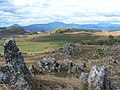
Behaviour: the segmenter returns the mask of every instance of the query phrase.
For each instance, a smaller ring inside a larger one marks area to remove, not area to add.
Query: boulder
[[[86,68],[86,63],[87,62],[83,61],[81,63],[80,61],[79,67],[84,68]]]
[[[112,65],[106,65],[106,67],[109,73],[114,75],[117,74],[118,74],[118,70]]]
[[[63,55],[75,55],[75,56],[80,54],[80,51],[78,47],[73,43],[68,43],[64,44],[62,48],[58,48],[57,51],[57,52],[62,54]]]
[[[107,73],[107,69],[103,64],[102,66],[98,66],[97,68],[97,66],[93,66],[89,74],[88,81],[89,86],[90,90],[117,90],[117,86],[109,79],[107,74],[108,72]]]
[[[41,68],[50,69],[55,63],[56,65],[56,58],[52,57],[44,57],[43,59],[37,62],[38,67]]]
[[[86,82],[88,78],[88,75],[90,74],[83,72],[82,72],[80,76],[80,80],[84,82]]]
[[[33,65],[30,65],[29,70],[31,74],[36,75],[36,74],[39,75],[43,74],[43,70],[41,68],[37,68]]]
[[[11,38],[7,40],[6,40],[4,44],[4,52],[5,62],[5,66],[1,67],[0,72],[0,82],[2,82],[4,84],[8,84],[11,89],[14,90],[31,90],[31,87],[28,81],[29,77],[31,77],[31,75],[27,67],[26,66],[25,62],[24,64],[24,59],[20,51],[19,52],[19,48],[17,47],[15,39]]]
[[[90,74],[83,72],[80,74],[79,80],[80,78],[81,84],[81,89],[79,90],[88,90],[88,82],[87,84],[88,75]]]

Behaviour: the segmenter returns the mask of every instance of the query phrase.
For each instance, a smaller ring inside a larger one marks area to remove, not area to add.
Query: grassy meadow
[[[107,36],[103,35],[103,33],[106,33],[105,31],[99,32],[100,31],[96,32],[86,32],[82,31],[80,32],[72,32],[57,34],[51,33],[53,34],[46,33],[42,33],[34,35],[23,35],[22,37],[18,35],[19,36],[14,36],[15,40],[16,39],[18,47],[19,47],[21,51],[26,52],[38,52],[46,50],[52,48],[56,48],[60,47],[64,44],[68,42],[73,42],[77,43],[75,42],[79,43],[83,41],[84,43],[84,41],[87,42],[85,41],[89,42],[93,42],[100,39],[103,40],[107,39],[108,36],[113,34],[115,36],[114,34],[117,34],[114,32],[115,33],[111,32],[113,33],[109,32],[109,33],[107,32]],[[6,38],[7,40],[7,38],[6,36],[5,38],[0,40],[0,52],[2,52],[3,48],[3,44]],[[102,35],[104,36],[101,36]]]
[[[21,42],[17,42],[17,44],[20,50],[24,52],[36,52],[43,51],[49,48],[56,48],[60,46],[61,46],[62,43],[60,41],[56,42],[52,41],[48,42],[28,42],[30,41],[26,42],[28,41],[24,42],[25,41]],[[1,41],[0,44],[0,52],[4,51],[3,50],[3,41]]]
[[[92,37],[92,35],[88,33],[76,33],[60,34],[51,34],[51,35],[47,33],[47,34],[30,35],[23,35],[22,38],[18,36],[15,37],[15,38],[17,42],[17,44],[20,50],[24,52],[38,52],[46,50],[46,49],[55,48],[61,47],[62,45],[68,42],[79,42],[83,40],[94,40],[95,37]],[[3,41],[1,38],[0,43],[0,51],[1,53],[3,49],[3,45],[5,41],[5,38]],[[6,38],[7,40],[7,37]]]
[[[72,42],[72,40],[66,39],[61,39],[57,38],[59,39],[54,40],[56,39],[52,40],[49,40],[45,41],[47,40],[43,41],[45,40],[39,41],[17,41],[17,44],[19,48],[22,52],[38,52],[46,50],[46,49],[55,48],[61,47],[62,45],[68,42]],[[3,47],[4,41],[0,41],[0,52],[4,51],[3,50]]]

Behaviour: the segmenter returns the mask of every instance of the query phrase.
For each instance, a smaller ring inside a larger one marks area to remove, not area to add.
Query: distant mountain
[[[50,22],[52,23],[42,24],[34,24],[26,26],[22,26],[25,30],[34,31],[47,31],[52,30],[56,28],[69,27],[70,28],[85,29],[89,29],[102,30],[100,29],[109,30],[120,30],[120,25],[118,24],[103,23],[93,24],[68,24],[61,22]],[[19,27],[21,25],[15,24],[11,26],[15,26]]]
[[[66,27],[67,24],[60,22],[51,22],[53,23],[43,24],[35,24],[27,26],[23,26],[24,29],[32,31],[47,31],[60,27]]]
[[[8,27],[23,27],[18,24],[14,24]]]

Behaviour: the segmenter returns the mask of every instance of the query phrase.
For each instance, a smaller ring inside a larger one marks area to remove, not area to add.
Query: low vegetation
[[[77,32],[83,32],[81,31],[88,32],[97,32],[102,30],[98,30],[88,29],[82,29],[70,28],[58,28],[56,29],[55,29],[49,32],[54,33],[60,34],[64,33],[68,33]]]
[[[21,34],[22,35],[28,33],[30,32],[28,32],[21,27],[10,27],[8,28],[0,28],[0,35],[11,35],[9,34],[14,35],[14,34],[17,35],[15,34],[19,35]]]
[[[114,82],[118,85],[120,85],[120,77],[120,54],[119,56],[120,50],[120,36],[118,35],[112,34],[112,32],[108,32],[107,36],[97,34],[102,32],[103,31],[76,30],[74,33],[74,29],[68,28],[67,28],[62,31],[57,31],[53,33],[53,31],[49,32],[36,33],[20,35],[16,35],[12,36],[17,40],[17,45],[22,53],[25,59],[25,63],[27,64],[27,67],[30,67],[32,64],[34,68],[40,72],[30,72],[32,73],[33,81],[39,89],[35,89],[35,90],[39,90],[40,88],[44,90],[55,90],[56,87],[57,89],[58,90],[88,90],[88,85],[87,83],[85,87],[83,83],[80,79],[80,76],[82,72],[87,73],[89,73],[91,69],[94,65],[98,66],[106,66],[109,71],[108,78]],[[3,54],[2,56],[3,48],[3,44],[5,40],[8,36],[5,36],[0,38],[0,65],[3,65]],[[51,58],[55,58],[56,62],[54,63],[60,64],[65,67],[61,67],[60,72],[58,67],[53,69],[52,66],[54,67],[54,65],[51,65],[51,62],[49,62],[49,58],[51,61]],[[36,64],[40,61],[46,62],[50,64],[48,64],[43,65],[42,69]],[[71,62],[67,65],[63,65],[65,64],[65,59]],[[75,69],[77,66],[77,70],[74,72],[72,70],[74,65]],[[72,63],[73,65],[69,64]],[[85,62],[85,67],[84,65]]]

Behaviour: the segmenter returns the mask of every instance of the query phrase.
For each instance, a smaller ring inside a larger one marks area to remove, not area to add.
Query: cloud
[[[82,24],[89,23],[98,23],[103,22],[116,23],[120,23],[120,13],[119,8],[120,10],[120,4],[119,6],[120,1],[118,0],[0,0],[1,7],[0,8],[0,22],[1,26],[8,26],[15,23],[22,25],[26,25],[38,23],[46,23],[56,21],[61,21],[67,23],[78,23]]]

